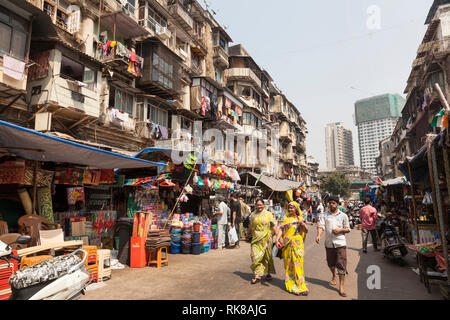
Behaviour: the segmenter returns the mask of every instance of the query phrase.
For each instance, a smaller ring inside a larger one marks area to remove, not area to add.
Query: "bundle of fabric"
[[[152,249],[154,249],[166,246],[170,246],[171,242],[171,239],[168,230],[149,230],[146,241],[146,247]]]

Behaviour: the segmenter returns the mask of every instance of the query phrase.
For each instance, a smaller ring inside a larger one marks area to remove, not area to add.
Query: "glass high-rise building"
[[[401,116],[401,112],[406,102],[404,98],[397,94],[385,94],[357,101],[355,104],[355,118],[358,129],[358,133],[361,168],[376,174],[376,158],[380,155],[379,146],[379,142],[392,134],[398,120]]]

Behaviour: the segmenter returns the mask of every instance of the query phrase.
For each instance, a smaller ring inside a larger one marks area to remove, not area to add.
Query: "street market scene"
[[[327,1],[320,5],[295,3],[283,22],[275,13],[287,10],[273,1],[135,0],[0,0],[0,300],[210,300],[233,301],[308,300],[449,300],[450,139],[448,134],[450,107],[450,0],[411,1],[408,5],[381,0],[372,5]],[[312,29],[312,12],[328,5],[346,17],[324,38],[322,28]],[[279,23],[287,23],[281,43],[270,30]],[[410,9],[405,21],[393,21],[391,15]],[[350,53],[360,55],[360,63]]]

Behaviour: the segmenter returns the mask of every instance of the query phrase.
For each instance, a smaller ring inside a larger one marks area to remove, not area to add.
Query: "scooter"
[[[60,256],[46,260],[34,265],[16,272],[10,277],[9,282],[12,292],[9,300],[73,300],[77,299],[85,292],[85,288],[89,283],[90,274],[85,267],[85,263],[87,259],[87,251],[79,249],[70,254]],[[17,260],[20,265],[21,258],[14,255],[12,248],[8,245],[0,241],[0,259],[10,261],[10,259]],[[27,236],[21,236],[14,242],[20,244],[26,244],[31,241],[31,237]],[[82,255],[82,259],[79,255]]]
[[[396,225],[397,224],[396,220],[392,214],[388,214],[386,218],[381,218],[377,224],[377,231],[380,236],[381,246],[385,257],[390,259],[401,265],[405,265],[405,260],[404,262],[403,257],[407,255],[408,252],[406,247],[399,237]]]

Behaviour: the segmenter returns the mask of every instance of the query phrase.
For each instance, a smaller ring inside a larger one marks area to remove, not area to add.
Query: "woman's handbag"
[[[274,257],[278,257],[276,258],[282,259],[282,249],[279,249],[276,244],[275,242],[272,252],[272,256]]]

